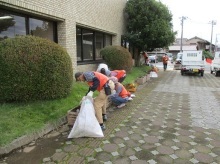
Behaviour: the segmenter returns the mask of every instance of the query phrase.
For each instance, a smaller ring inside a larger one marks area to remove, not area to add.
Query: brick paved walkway
[[[207,73],[203,77],[197,76],[181,76],[179,71],[168,71],[164,72],[160,71],[159,78],[152,79],[147,83],[138,87],[138,91],[135,93],[136,97],[123,108],[115,110],[112,108],[108,108],[108,120],[106,123],[107,130],[104,132],[105,138],[82,138],[66,140],[62,146],[52,156],[43,158],[41,162],[51,164],[55,163],[86,164],[97,164],[101,163],[108,164],[143,164],[148,163],[153,164],[157,163],[164,164],[179,163],[177,164],[196,163],[203,163],[216,164],[220,163],[220,86],[220,78]],[[61,133],[67,138],[69,131]]]

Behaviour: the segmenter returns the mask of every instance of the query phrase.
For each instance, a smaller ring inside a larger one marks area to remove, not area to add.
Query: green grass
[[[134,67],[132,68],[132,72],[126,75],[128,76],[126,78],[123,82],[123,84],[132,83],[134,83],[137,78],[147,74],[148,70],[150,70],[150,67],[148,66],[142,66],[140,67]]]
[[[70,95],[66,98],[48,101],[42,101],[23,103],[8,103],[0,104],[0,144],[1,148],[11,142],[15,139],[20,137],[26,134],[29,134],[42,128],[48,123],[51,123],[61,117],[65,116],[68,110],[78,106],[83,96],[87,93],[88,89],[88,84],[79,82],[78,83],[74,82],[72,91]],[[137,77],[142,76],[146,74],[146,72],[149,68],[145,66],[140,67],[133,67],[132,72],[128,74],[123,84],[129,83],[133,83]]]

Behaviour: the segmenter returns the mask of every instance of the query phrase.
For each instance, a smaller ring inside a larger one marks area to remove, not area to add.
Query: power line
[[[193,20],[189,18],[190,22],[196,24],[210,24],[207,22],[202,22]]]

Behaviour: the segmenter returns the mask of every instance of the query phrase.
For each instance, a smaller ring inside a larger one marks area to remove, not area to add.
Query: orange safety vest
[[[163,56],[163,63],[167,63],[169,59],[167,56]]]
[[[106,83],[108,82],[109,78],[101,73],[97,72],[94,72],[96,78],[97,77],[99,79],[100,83],[97,89],[99,91],[101,91]],[[88,85],[91,86],[93,85],[93,82],[88,82]]]
[[[116,77],[118,80],[126,74],[126,71],[124,70],[114,70],[112,71],[117,73]]]
[[[122,90],[119,94],[119,96],[123,98],[128,97],[130,97],[131,93],[130,95],[130,91],[129,93],[122,84],[119,83],[117,84],[115,89],[116,89],[116,91],[118,86],[117,85],[119,85],[122,87]]]

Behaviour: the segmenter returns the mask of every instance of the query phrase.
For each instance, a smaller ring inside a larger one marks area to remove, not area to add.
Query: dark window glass
[[[55,22],[48,21],[39,19],[29,18],[29,16],[27,15],[19,14],[12,12],[4,10],[1,10],[0,13],[0,40],[3,39],[8,38],[12,38],[19,35],[27,35],[31,34],[32,35],[41,37],[49,39],[53,41],[57,42],[57,35],[55,35],[55,31],[57,34],[57,27]],[[3,19],[4,17],[2,16],[10,16],[13,18],[11,19]],[[29,25],[28,23],[29,21]]]
[[[30,34],[36,36],[44,38],[46,38],[53,41],[54,39],[53,23],[51,22],[46,21],[37,19],[30,18],[29,20]]]
[[[86,60],[93,60],[93,31],[85,29],[82,30],[83,46],[83,59]]]
[[[3,18],[5,18],[2,16],[11,16],[12,18],[13,19],[0,19],[0,40],[8,38],[12,38],[18,35],[26,35],[26,34],[25,17],[13,15],[11,13],[10,15],[6,13],[0,12],[0,16]]]
[[[105,34],[105,46],[113,45],[112,44],[112,36],[110,35]]]
[[[100,51],[104,46],[103,41],[104,43],[104,38],[103,40],[104,36],[103,38],[103,33],[96,32],[95,36],[96,36],[95,40],[96,44],[95,43],[96,47],[95,45],[96,52],[95,50],[96,57],[95,55],[96,60],[99,59],[101,59],[100,52]]]
[[[124,40],[122,40],[122,47],[126,48],[126,41]]]

